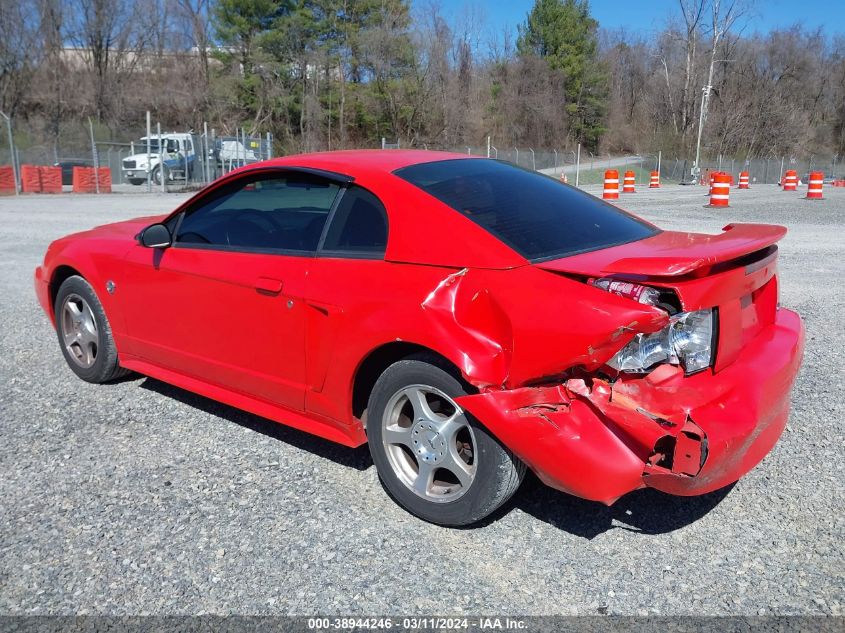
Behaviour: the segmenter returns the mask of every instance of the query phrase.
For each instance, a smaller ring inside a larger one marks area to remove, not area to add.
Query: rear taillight
[[[615,294],[643,304],[654,306],[660,305],[661,293],[657,289],[633,282],[623,281],[607,277],[600,278],[592,278],[587,281],[594,286]]]

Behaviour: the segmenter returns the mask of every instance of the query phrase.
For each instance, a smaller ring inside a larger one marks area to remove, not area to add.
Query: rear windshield
[[[413,165],[394,171],[396,175],[425,191],[475,222],[531,261],[556,258],[643,239],[658,232],[655,228],[608,204],[575,188],[564,185],[553,178],[506,163],[489,159],[455,159]]]

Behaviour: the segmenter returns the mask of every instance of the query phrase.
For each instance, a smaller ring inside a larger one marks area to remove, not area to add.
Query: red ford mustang
[[[400,504],[423,519],[446,525],[467,525],[489,515],[516,491],[528,466],[549,486],[607,504],[644,485],[678,495],[697,495],[731,484],[756,465],[775,444],[787,421],[790,392],[803,355],[803,327],[797,313],[778,307],[777,246],[784,227],[735,223],[716,235],[665,231],[553,179],[494,160],[423,151],[350,151],[286,157],[244,168],[217,180],[166,217],[150,217],[103,226],[54,241],[35,275],[37,297],[56,327],[61,349],[71,369],[84,380],[100,383],[133,370],[351,447],[367,443],[384,486]]]

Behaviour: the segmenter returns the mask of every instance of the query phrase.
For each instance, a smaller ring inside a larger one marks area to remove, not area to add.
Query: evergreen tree
[[[588,0],[536,0],[524,24],[519,27],[517,50],[522,55],[533,55],[545,59],[552,70],[561,73],[563,81],[564,110],[568,116],[570,132],[575,139],[594,150],[605,130],[604,123],[607,111],[608,89],[607,73],[599,59],[597,33],[598,23],[590,16]]]

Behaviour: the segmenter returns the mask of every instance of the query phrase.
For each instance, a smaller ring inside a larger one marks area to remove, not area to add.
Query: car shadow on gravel
[[[529,471],[523,484],[511,500],[485,520],[472,527],[481,527],[494,523],[513,510],[518,509],[561,530],[589,540],[613,528],[653,535],[674,531],[699,520],[714,508],[729,494],[733,485],[705,495],[694,497],[677,497],[649,489],[637,490],[625,496],[610,507],[563,493],[544,485]],[[139,386],[230,422],[348,467],[363,471],[373,465],[367,446],[352,449],[193,393],[146,376]]]
[[[193,393],[152,378],[147,377],[140,383],[141,387],[178,401],[189,406],[288,444],[297,448],[333,461],[343,466],[363,471],[372,466],[372,461],[366,445],[355,449],[351,449],[336,443],[230,406]]]
[[[692,497],[673,496],[648,488],[631,492],[609,507],[597,502],[584,500],[547,487],[529,472],[525,482],[514,498],[512,507],[517,508],[557,528],[588,540],[612,529],[619,529],[651,535],[667,533],[684,527],[702,518],[717,506],[733,490],[734,484],[708,494]]]

